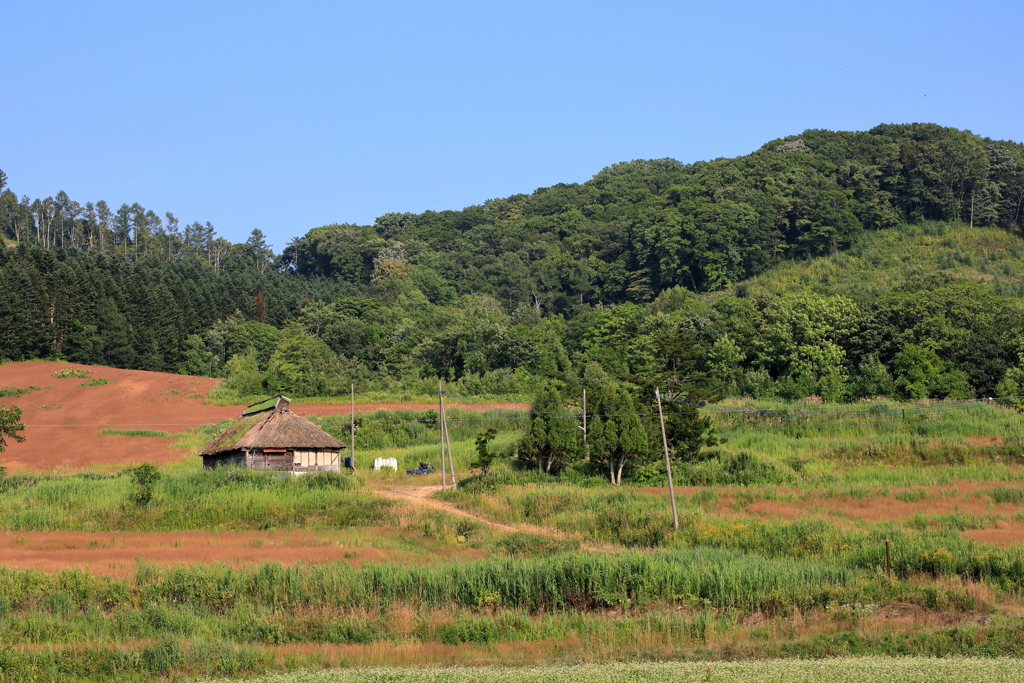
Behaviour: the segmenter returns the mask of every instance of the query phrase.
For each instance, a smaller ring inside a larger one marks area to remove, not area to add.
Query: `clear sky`
[[[669,156],[683,162],[747,154],[770,140],[814,128],[862,131],[880,123],[932,122],[999,139],[1024,140],[1024,4],[1018,0],[927,0],[660,2],[336,2],[37,2],[6,2],[2,14],[3,100],[0,106],[0,163],[14,192],[35,198],[66,191],[76,201],[137,202],[161,214],[172,210],[183,223],[211,220],[220,235],[238,242],[258,227],[280,251],[287,239],[334,222],[370,223],[384,212],[455,209],[561,182],[583,182],[612,162]]]

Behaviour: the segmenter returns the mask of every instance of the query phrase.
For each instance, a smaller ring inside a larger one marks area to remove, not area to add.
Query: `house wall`
[[[250,469],[294,472],[299,473],[322,471],[340,471],[342,462],[341,450],[335,449],[308,450],[300,449],[284,449],[284,452],[264,452],[261,448],[248,451],[241,450],[210,456],[203,455],[204,469],[224,465],[244,466]]]
[[[261,469],[279,471],[292,471],[292,462],[289,452],[274,452],[266,453],[259,449],[255,449],[248,452],[245,457],[245,463],[248,468],[253,469]]]
[[[292,453],[292,460],[295,472],[323,471],[341,471],[341,458],[340,451],[336,449],[312,450],[306,450],[294,449]]]
[[[203,464],[204,468],[209,469],[217,466],[228,465],[245,465],[245,453],[242,451],[231,451],[231,452],[214,455],[203,455]]]

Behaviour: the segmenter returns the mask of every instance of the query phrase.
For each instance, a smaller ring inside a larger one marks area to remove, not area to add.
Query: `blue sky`
[[[137,202],[161,214],[172,210],[183,223],[211,220],[220,235],[237,242],[259,227],[279,251],[287,239],[333,222],[369,223],[386,212],[455,209],[561,182],[582,182],[612,163],[631,159],[671,157],[685,162],[747,154],[767,141],[813,128],[864,130],[880,123],[934,122],[998,139],[1023,140],[1024,2],[988,0],[967,4],[941,1],[782,2],[569,2],[469,3],[185,2],[10,2],[3,11],[4,100],[0,107],[0,165],[16,193],[43,198],[64,189],[76,201]]]

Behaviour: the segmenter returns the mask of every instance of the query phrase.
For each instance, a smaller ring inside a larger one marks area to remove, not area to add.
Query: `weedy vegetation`
[[[0,527],[7,531],[299,530],[364,535],[356,545],[376,545],[399,553],[377,561],[256,565],[157,565],[140,561],[129,578],[73,569],[53,573],[0,568],[0,669],[7,680],[192,680],[197,675],[271,681],[622,680],[622,675],[657,676],[666,680],[957,680],[968,667],[974,680],[1012,680],[1022,674],[1024,545],[979,542],[967,532],[1009,527],[1024,499],[1024,470],[1009,448],[1019,446],[1016,414],[998,406],[981,409],[973,436],[1001,433],[1001,441],[973,438],[961,416],[945,413],[905,420],[900,414],[838,420],[715,414],[717,432],[726,438],[678,474],[679,530],[672,529],[665,488],[649,484],[614,486],[582,462],[553,476],[525,466],[514,457],[526,417],[510,411],[448,411],[459,488],[434,494],[429,506],[387,494],[396,486],[439,484],[439,474],[411,477],[366,469],[373,457],[396,457],[403,467],[437,461],[439,432],[437,413],[381,411],[360,416],[355,473],[321,473],[299,477],[236,468],[201,469],[196,457],[185,464],[156,468],[145,464],[113,473],[11,474],[0,478]],[[110,431],[126,438],[175,437],[172,447],[193,451],[220,428],[216,424],[188,434]],[[961,445],[963,457],[922,457],[932,447],[913,438],[941,438]],[[880,517],[850,516],[857,506],[906,505],[906,514]],[[882,441],[874,459],[853,457],[836,444]],[[316,418],[328,430],[347,441],[348,419]],[[486,449],[487,472],[470,470]],[[790,517],[770,513],[774,505],[799,511]]]

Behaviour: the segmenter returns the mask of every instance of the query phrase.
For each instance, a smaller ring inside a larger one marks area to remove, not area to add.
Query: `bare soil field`
[[[830,517],[840,521],[854,519],[867,522],[906,521],[920,515],[926,516],[969,515],[993,520],[990,528],[963,530],[961,535],[983,542],[1004,546],[1024,542],[1024,522],[1009,521],[1024,510],[1024,506],[1016,503],[996,503],[987,495],[988,491],[1006,486],[1000,482],[984,483],[962,481],[952,485],[915,487],[886,489],[870,496],[823,496],[812,490],[786,489],[771,489],[771,495],[789,498],[784,500],[756,499],[757,495],[768,490],[712,487],[717,497],[703,506],[719,514],[766,519],[801,519],[809,516]],[[676,496],[690,496],[710,489],[699,487],[678,487]],[[641,487],[637,491],[650,495],[667,497],[667,488]],[[902,501],[897,496],[902,492],[913,492],[918,500]],[[738,495],[741,491],[756,498],[753,502],[740,500]]]
[[[26,388],[35,385],[42,389],[17,397],[0,399],[3,403],[17,405],[22,409],[25,443],[10,443],[0,458],[0,464],[11,470],[81,469],[106,464],[115,466],[141,462],[164,463],[181,459],[186,454],[172,449],[170,440],[162,438],[137,438],[98,434],[99,429],[143,429],[177,433],[207,422],[216,422],[235,417],[241,412],[238,406],[203,406],[203,399],[219,380],[143,371],[51,362],[25,362],[0,365],[0,387]],[[54,378],[53,374],[69,366],[89,373],[91,378]],[[95,379],[107,379],[107,385],[81,386]]]
[[[41,389],[16,397],[0,398],[0,405],[16,405],[22,409],[25,443],[8,443],[7,450],[0,455],[0,465],[11,470],[75,470],[107,466],[114,468],[142,462],[163,463],[182,460],[193,454],[173,447],[172,440],[156,437],[133,437],[99,434],[100,429],[153,430],[175,434],[205,424],[236,418],[245,406],[219,406],[203,405],[207,394],[220,380],[163,373],[54,362],[23,362],[0,365],[0,388],[37,386]],[[300,415],[348,415],[349,405],[292,405],[293,410]],[[378,410],[428,410],[437,406],[425,404],[356,404],[356,412],[370,412]],[[55,378],[53,374],[70,367],[90,374],[88,378]],[[108,383],[94,386],[82,386],[96,379],[105,379]],[[468,405],[463,407],[483,410],[491,406]]]
[[[1008,546],[1020,543],[1024,543],[1024,525],[1017,523],[1008,523],[997,520],[995,528],[968,530],[962,532],[962,535],[980,542],[989,543],[1000,546]]]
[[[378,561],[391,559],[392,552],[374,548],[341,544],[328,533],[301,531],[205,532],[197,531],[163,532],[28,532],[0,532],[0,551],[5,566],[18,569],[33,568],[54,573],[69,568],[78,568],[94,574],[113,576],[129,576],[134,573],[137,561],[142,560],[158,565],[175,565],[220,563],[233,566],[274,562],[285,564],[347,561],[356,565],[364,561]]]

